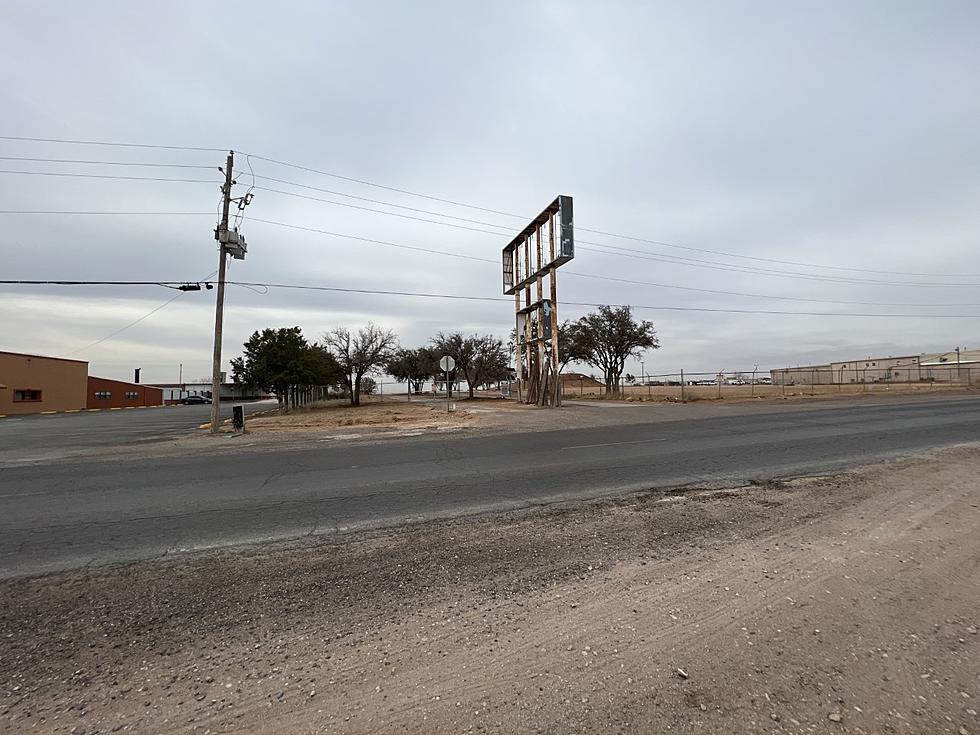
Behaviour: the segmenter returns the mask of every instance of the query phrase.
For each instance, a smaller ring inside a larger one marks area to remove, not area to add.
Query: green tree
[[[236,384],[259,388],[274,393],[285,408],[296,404],[300,393],[309,387],[336,384],[342,377],[338,364],[329,353],[321,347],[308,344],[299,326],[286,328],[270,329],[254,332],[244,346],[243,356],[231,360],[233,380]]]
[[[570,325],[570,339],[573,353],[577,355],[577,359],[603,372],[607,393],[614,394],[619,392],[619,381],[628,357],[638,358],[643,349],[655,349],[660,347],[653,324],[648,321],[638,321],[634,319],[629,306],[613,307],[604,305]]]
[[[323,345],[335,358],[341,369],[343,383],[347,388],[352,407],[360,405],[362,381],[367,374],[380,372],[397,348],[397,338],[393,332],[370,323],[354,334],[344,327],[338,327],[323,336]]]

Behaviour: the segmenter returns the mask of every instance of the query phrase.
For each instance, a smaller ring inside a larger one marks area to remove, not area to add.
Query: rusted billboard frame
[[[515,296],[515,364],[519,401],[545,406],[560,406],[557,298],[556,268],[574,258],[574,234],[572,197],[560,195],[525,227],[502,251],[503,290],[505,294]],[[545,297],[543,278],[549,275],[550,285],[549,299]],[[532,301],[531,286],[535,286],[536,299]],[[547,252],[543,238],[545,232],[547,236]]]

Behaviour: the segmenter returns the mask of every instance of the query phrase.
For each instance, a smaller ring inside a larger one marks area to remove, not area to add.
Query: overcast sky
[[[250,244],[247,261],[232,261],[228,278],[248,281],[500,297],[500,250],[523,219],[456,206],[257,160],[258,156],[530,218],[560,193],[574,196],[576,226],[692,248],[784,262],[773,263],[576,231],[581,250],[559,273],[559,302],[630,303],[657,327],[663,347],[645,358],[647,372],[766,368],[854,357],[980,347],[979,318],[942,318],[937,315],[980,315],[980,5],[974,2],[668,3],[501,2],[263,3],[242,0],[232,3],[8,3],[0,29],[0,135],[235,149],[239,194],[252,182],[247,171],[293,183],[254,182],[260,186],[490,231],[495,234],[405,219],[256,189],[242,228]],[[222,152],[106,147],[0,140],[0,156],[211,166],[212,170],[3,160],[2,170],[202,179],[204,184],[0,174],[0,209],[204,213],[157,216],[0,214],[3,279],[200,280],[216,270],[215,223]],[[0,349],[87,359],[93,374],[126,379],[140,366],[146,382],[196,379],[209,371],[215,292],[186,293],[133,327],[91,346],[166,302],[177,293],[158,287],[1,287]],[[514,320],[511,304],[228,287],[225,323],[225,363],[256,328],[300,325],[311,339],[336,325],[355,327],[371,320],[395,330],[406,347],[422,344],[439,330],[507,334]],[[262,223],[260,219],[488,259],[491,263],[435,255]],[[640,306],[915,315],[909,319],[657,310]],[[358,201],[347,194],[487,223],[477,224]],[[558,304],[561,318],[577,318],[588,308]],[[629,250],[586,250],[582,240]],[[751,296],[703,293],[668,286],[743,293]],[[584,273],[661,285],[629,284]]]

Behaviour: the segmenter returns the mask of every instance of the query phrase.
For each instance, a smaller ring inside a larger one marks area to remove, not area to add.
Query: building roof
[[[980,362],[980,350],[961,350],[958,354],[954,349],[953,351],[925,356],[920,361],[920,365],[926,367],[949,367],[956,364],[968,364]]]
[[[47,356],[27,353],[23,353],[0,350],[0,354],[10,355],[35,359],[41,359],[59,361],[80,363],[88,365],[88,361],[71,359],[67,358]]]
[[[115,384],[122,386],[136,388],[147,388],[159,390],[161,388],[152,385],[128,382],[114,379],[104,378],[98,376],[88,375],[89,380],[97,380]]]

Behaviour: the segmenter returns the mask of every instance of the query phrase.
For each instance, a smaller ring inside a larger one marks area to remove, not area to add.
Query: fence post
[[[685,392],[685,387],[684,372],[682,368],[680,371],[680,392],[681,402],[686,403]]]

